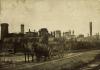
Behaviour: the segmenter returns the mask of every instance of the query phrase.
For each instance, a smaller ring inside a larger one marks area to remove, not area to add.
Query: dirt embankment
[[[85,64],[87,64],[95,60],[96,56],[100,53],[100,51],[96,50],[95,51],[91,51],[80,53],[82,54],[78,53],[81,54],[76,56],[73,55],[72,57],[68,57],[58,61],[54,61],[53,63],[53,61],[51,62],[39,65],[33,66],[30,68],[25,68],[20,70],[76,70],[76,68],[83,66]]]

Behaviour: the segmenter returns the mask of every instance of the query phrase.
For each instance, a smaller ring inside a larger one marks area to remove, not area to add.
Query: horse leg
[[[36,60],[38,63],[39,59],[39,56],[36,56]]]
[[[34,55],[32,53],[31,57],[32,55],[32,63],[34,60]]]
[[[44,56],[44,61],[48,60],[47,59],[47,56]]]
[[[29,52],[28,54],[28,63],[29,61]]]
[[[26,58],[27,56],[25,52],[24,56],[25,54],[25,61],[26,63]]]

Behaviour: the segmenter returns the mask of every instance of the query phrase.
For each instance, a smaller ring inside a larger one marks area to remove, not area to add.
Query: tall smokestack
[[[90,36],[92,36],[92,22],[89,23],[90,27]]]
[[[24,34],[24,24],[21,24],[21,33]]]
[[[8,23],[1,23],[1,37],[2,41],[5,37],[7,37],[9,32],[8,29],[8,25],[9,27]]]

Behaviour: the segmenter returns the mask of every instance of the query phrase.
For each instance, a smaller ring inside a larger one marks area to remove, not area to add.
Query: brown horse
[[[25,58],[25,62],[29,61],[27,62],[29,62],[30,58],[31,55],[32,58],[32,63],[34,59],[34,47],[33,49],[34,46],[33,45],[34,43],[35,42],[30,39],[29,39],[25,41],[24,44],[24,50]]]

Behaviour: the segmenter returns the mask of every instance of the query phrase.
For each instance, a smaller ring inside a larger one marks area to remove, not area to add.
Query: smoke
[[[25,0],[16,0],[17,3],[21,2],[24,3],[27,1]]]
[[[75,31],[75,33],[85,33],[85,34],[89,32],[89,30],[88,25],[89,21],[93,21],[93,23],[96,23],[94,29],[96,33],[97,30],[100,31],[100,26],[99,28],[100,19],[99,21],[100,15],[100,1],[94,0],[0,0],[2,1],[1,5],[0,3],[1,7],[0,9],[3,11],[1,11],[0,22],[10,23],[9,24],[9,31],[12,32],[19,32],[20,30],[20,24],[25,24],[25,31],[26,31],[30,28],[31,30],[43,28],[41,27],[47,27],[50,31],[58,29],[64,31],[66,31],[70,29],[72,30],[73,28]]]

